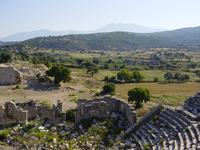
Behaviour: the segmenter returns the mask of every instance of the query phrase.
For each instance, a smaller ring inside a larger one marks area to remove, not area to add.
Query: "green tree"
[[[135,71],[132,73],[132,77],[135,82],[140,82],[144,77],[139,71]]]
[[[98,73],[99,70],[97,66],[96,65],[94,66],[90,66],[86,67],[87,71],[87,75],[88,74],[92,76],[97,73]]]
[[[173,74],[171,72],[167,72],[164,74],[164,78],[169,81],[170,80],[174,79],[173,78]]]
[[[142,103],[149,101],[150,101],[150,94],[148,89],[140,88],[135,88],[128,91],[128,101],[131,102],[135,101],[136,108],[138,108],[142,106]]]
[[[132,76],[128,70],[121,70],[121,71],[117,73],[117,79],[121,81],[129,82],[132,81]]]
[[[185,82],[183,81],[188,81],[190,79],[189,75],[183,74],[179,75],[179,76],[177,80],[180,81]]]
[[[60,86],[60,82],[62,81],[65,82],[69,82],[71,78],[70,76],[71,72],[68,68],[59,66],[54,66],[52,67],[48,70],[46,71],[46,75],[52,77],[54,77],[54,81],[55,85]]]
[[[115,92],[115,84],[113,83],[106,83],[103,87],[102,94],[111,94]]]
[[[0,56],[0,63],[5,63],[13,61],[12,60],[12,55],[10,53],[4,52],[6,53],[1,53]]]

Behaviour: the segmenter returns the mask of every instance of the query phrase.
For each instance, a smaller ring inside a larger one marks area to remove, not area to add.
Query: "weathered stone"
[[[112,113],[114,114],[110,117],[116,117],[115,113],[112,112],[119,112],[124,114],[128,120],[128,124],[132,125],[136,123],[136,117],[134,108],[132,107],[127,103],[125,101],[114,98],[108,97],[103,97],[103,98],[91,100],[80,100],[78,101],[77,112],[75,116],[75,122],[78,123],[82,120],[92,118],[108,118]]]
[[[0,85],[9,85],[21,83],[23,79],[22,74],[17,70],[13,67],[11,66],[9,66],[2,64],[0,66]]]
[[[22,124],[26,124],[28,119],[28,115],[27,111],[22,109],[17,106],[16,106],[15,102],[11,101],[10,102],[6,102],[5,104],[0,107],[1,108],[0,115],[0,124],[4,126],[4,125],[15,124],[17,123]]]

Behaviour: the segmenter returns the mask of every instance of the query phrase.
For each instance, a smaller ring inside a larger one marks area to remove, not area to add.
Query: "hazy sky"
[[[106,24],[113,23],[131,23],[151,27],[167,29],[172,29],[184,27],[195,26],[200,26],[200,0],[0,0],[0,37],[18,32],[35,30],[39,29],[62,30],[74,29],[79,30],[90,30],[98,28]]]

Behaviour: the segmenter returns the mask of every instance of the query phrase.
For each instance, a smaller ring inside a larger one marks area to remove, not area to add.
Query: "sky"
[[[107,24],[112,23],[130,23],[154,28],[171,29],[175,29],[185,27],[200,26],[200,0],[0,0],[0,38],[14,33],[20,32],[31,31],[41,29],[46,29],[58,31],[73,29],[78,30],[93,30],[101,27]]]

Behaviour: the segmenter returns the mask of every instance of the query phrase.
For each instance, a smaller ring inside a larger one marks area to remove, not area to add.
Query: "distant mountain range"
[[[149,48],[189,48],[194,50],[200,50],[200,27],[192,27],[188,28],[184,28],[175,30],[159,32],[147,33],[120,32],[106,32],[100,33],[80,34],[76,33],[72,34],[61,36],[52,36],[38,37],[20,42],[16,42],[17,45],[34,47],[51,49],[74,50],[130,50],[142,48],[142,49]],[[15,42],[0,42],[0,45],[8,45],[15,44]],[[103,30],[99,28],[99,33]],[[43,31],[43,35],[48,32]],[[103,28],[104,31],[110,31]],[[57,35],[61,34],[57,32]]]
[[[143,26],[132,24],[126,24],[118,23],[120,24],[115,23],[106,25],[105,26],[95,30],[87,31],[78,31],[74,30],[62,31],[52,31],[44,29],[45,30],[39,30],[27,32],[22,32],[11,35],[6,37],[0,38],[0,41],[5,41],[3,42],[12,41],[22,41],[33,38],[37,37],[52,36],[59,36],[73,34],[86,34],[93,33],[110,32],[114,32],[118,31],[127,32],[147,33],[157,32],[160,31],[164,31],[164,29],[156,29]]]
[[[200,47],[200,27],[195,27],[193,28],[186,28],[169,31],[150,33],[142,33],[120,32],[97,33],[89,34],[74,34],[72,35],[58,36],[40,37],[24,41],[22,44],[34,47],[47,48],[55,49],[72,50],[131,50],[141,48],[177,48]]]

